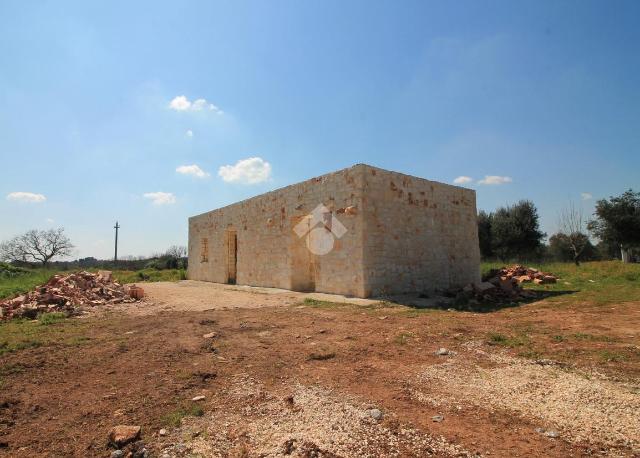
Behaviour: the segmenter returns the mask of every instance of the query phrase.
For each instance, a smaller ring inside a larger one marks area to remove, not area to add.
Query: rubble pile
[[[485,281],[479,283],[467,285],[463,290],[466,294],[471,294],[475,299],[490,302],[497,302],[514,301],[536,297],[536,292],[529,290],[524,290],[521,284],[531,282],[535,284],[541,284],[556,283],[557,277],[551,274],[540,271],[536,269],[516,264],[516,265],[505,267],[501,269],[492,270],[489,274],[485,276]]]
[[[509,279],[515,279],[518,284],[528,282],[532,282],[538,284],[557,283],[557,277],[551,274],[540,271],[536,269],[516,264],[516,265],[505,267],[499,270],[495,270],[490,273],[491,278],[500,277],[506,277]]]
[[[16,317],[22,317],[35,318],[38,314],[46,312],[67,312],[72,313],[82,306],[95,306],[128,302],[135,302],[143,297],[143,290],[135,285],[129,286],[124,286],[113,280],[111,272],[107,271],[101,271],[94,273],[84,271],[63,275],[55,275],[45,284],[37,287],[32,291],[12,299],[0,302],[0,319],[10,319]]]

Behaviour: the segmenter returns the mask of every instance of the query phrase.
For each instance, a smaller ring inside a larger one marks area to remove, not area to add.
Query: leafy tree
[[[613,243],[620,247],[623,262],[630,262],[630,249],[640,246],[640,193],[630,189],[619,196],[600,200],[596,204],[595,215],[595,219],[588,223],[588,229],[597,237],[604,242]]]
[[[38,262],[45,268],[51,260],[57,257],[66,257],[72,254],[74,246],[65,234],[63,228],[44,230],[31,230],[10,240],[0,244],[0,260],[12,262]]]
[[[620,258],[620,249],[619,245],[606,241],[601,240],[596,244],[596,248],[599,258],[605,260],[611,260]]]
[[[493,252],[500,258],[504,260],[508,259],[533,257],[538,256],[540,251],[545,234],[539,230],[539,216],[533,201],[523,200],[511,206],[498,208],[492,215],[491,222],[492,246]]]
[[[478,231],[480,250],[482,258],[487,259],[493,257],[492,240],[492,231],[491,227],[492,223],[492,214],[486,212],[482,210],[478,213],[477,223],[478,225]]]

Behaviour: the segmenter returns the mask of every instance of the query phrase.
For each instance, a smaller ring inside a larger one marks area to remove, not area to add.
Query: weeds
[[[599,353],[600,358],[604,361],[607,362],[620,362],[624,361],[628,359],[628,356],[618,352],[615,352],[607,350],[601,350]]]
[[[200,417],[204,415],[204,409],[200,406],[194,403],[190,403],[188,404],[184,404],[179,407],[175,410],[163,416],[161,420],[164,425],[172,427],[177,427],[181,425],[182,419],[189,416]]]
[[[66,314],[62,312],[52,312],[50,313],[44,313],[38,316],[38,320],[40,324],[46,326],[54,324],[62,321],[67,318]]]
[[[579,332],[574,334],[573,333],[573,337],[577,339],[584,340],[602,342],[614,342],[612,341],[616,340],[609,336],[604,335],[600,335],[602,336],[586,333]]]
[[[530,345],[530,339],[528,335],[524,334],[520,334],[512,336],[508,336],[503,334],[492,332],[488,334],[488,344],[502,346],[510,348],[521,347],[521,346]]]
[[[27,292],[33,289],[37,286],[46,283],[51,276],[55,274],[55,271],[46,269],[36,269],[32,270],[28,269],[20,269],[20,273],[18,274],[14,272],[10,275],[0,275],[0,299],[11,297]]]
[[[21,318],[0,322],[0,355],[18,351],[59,344],[75,346],[84,343],[88,338],[83,335],[87,323],[76,320],[67,320],[65,313],[42,313],[37,320],[21,319]]]
[[[407,344],[410,340],[411,338],[415,337],[415,334],[411,332],[407,331],[403,331],[401,332],[395,336],[394,340],[396,344],[403,345]]]
[[[304,298],[303,304],[314,308],[331,309],[345,307],[352,307],[352,304],[326,301],[309,298]]]

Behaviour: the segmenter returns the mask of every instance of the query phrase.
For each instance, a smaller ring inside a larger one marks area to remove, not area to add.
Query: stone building
[[[331,293],[362,297],[436,290],[480,281],[480,258],[476,219],[475,191],[364,165],[358,165],[269,192],[222,208],[189,218],[189,257],[188,278],[198,280]]]

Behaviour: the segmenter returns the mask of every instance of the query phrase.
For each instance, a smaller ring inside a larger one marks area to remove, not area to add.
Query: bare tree
[[[44,230],[31,230],[10,240],[0,244],[0,259],[7,261],[32,262],[36,262],[41,263],[44,268],[53,258],[71,256],[74,246],[65,234],[63,228]]]
[[[585,230],[585,221],[582,209],[577,207],[571,200],[567,206],[560,211],[558,222],[559,232],[566,241],[573,254],[573,259],[576,266],[580,265],[580,257],[588,244],[589,240]]]
[[[179,246],[175,245],[168,248],[165,254],[165,256],[176,259],[180,259],[186,257],[187,253],[187,250],[185,246]]]

